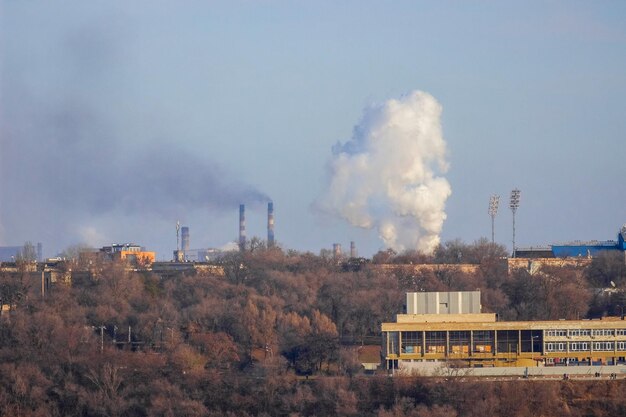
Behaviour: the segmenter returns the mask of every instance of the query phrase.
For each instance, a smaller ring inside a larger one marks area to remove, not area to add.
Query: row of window
[[[566,336],[575,337],[602,336],[626,336],[626,329],[568,329],[553,329],[544,331],[547,337],[568,337]]]
[[[593,351],[614,351],[616,346],[618,351],[622,351],[626,350],[626,342],[618,342],[603,341],[599,342],[569,342],[569,351],[576,352],[590,351],[593,347]],[[560,342],[554,343],[550,342],[546,344],[546,352],[566,352],[568,343],[564,342]]]

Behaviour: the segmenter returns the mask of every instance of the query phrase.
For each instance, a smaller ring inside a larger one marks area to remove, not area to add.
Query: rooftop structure
[[[460,291],[458,292],[410,292],[406,294],[406,305],[407,315],[440,314],[469,314],[480,313],[481,309],[480,300],[480,291]]]

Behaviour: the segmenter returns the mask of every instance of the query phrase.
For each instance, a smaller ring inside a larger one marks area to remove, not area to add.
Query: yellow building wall
[[[119,258],[123,260],[127,259],[132,260],[145,265],[150,265],[155,262],[155,252],[147,251],[121,251],[115,253]]]

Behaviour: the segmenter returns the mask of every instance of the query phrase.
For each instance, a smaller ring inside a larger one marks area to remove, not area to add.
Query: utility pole
[[[511,191],[510,200],[510,208],[512,212],[512,223],[513,229],[512,227],[513,235],[512,233],[513,254],[513,258],[517,257],[516,256],[515,235],[516,228],[515,230],[515,216],[516,212],[519,207],[521,190],[516,188]]]
[[[495,217],[496,217],[499,206],[499,202],[500,196],[495,194],[490,197],[489,209],[488,212],[491,218],[491,230],[492,244],[495,244],[495,238],[494,225]]]

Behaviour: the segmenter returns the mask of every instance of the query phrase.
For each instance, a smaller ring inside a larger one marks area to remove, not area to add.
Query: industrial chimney
[[[190,240],[189,227],[187,227],[183,226],[182,228],[181,226],[181,243],[182,255],[184,260],[187,260],[187,253],[190,249]]]
[[[350,258],[355,258],[357,257],[356,246],[354,241],[351,241],[350,244]]]
[[[239,211],[239,247],[240,251],[244,251],[245,249],[246,241],[245,218],[245,206],[244,204],[240,204]]]
[[[267,246],[269,247],[273,247],[275,242],[274,237],[274,211],[273,202],[269,201],[271,202],[268,202],[268,207],[267,230]]]
[[[334,259],[338,259],[341,258],[342,254],[342,251],[341,244],[337,243],[334,243],[333,246],[333,255]]]

